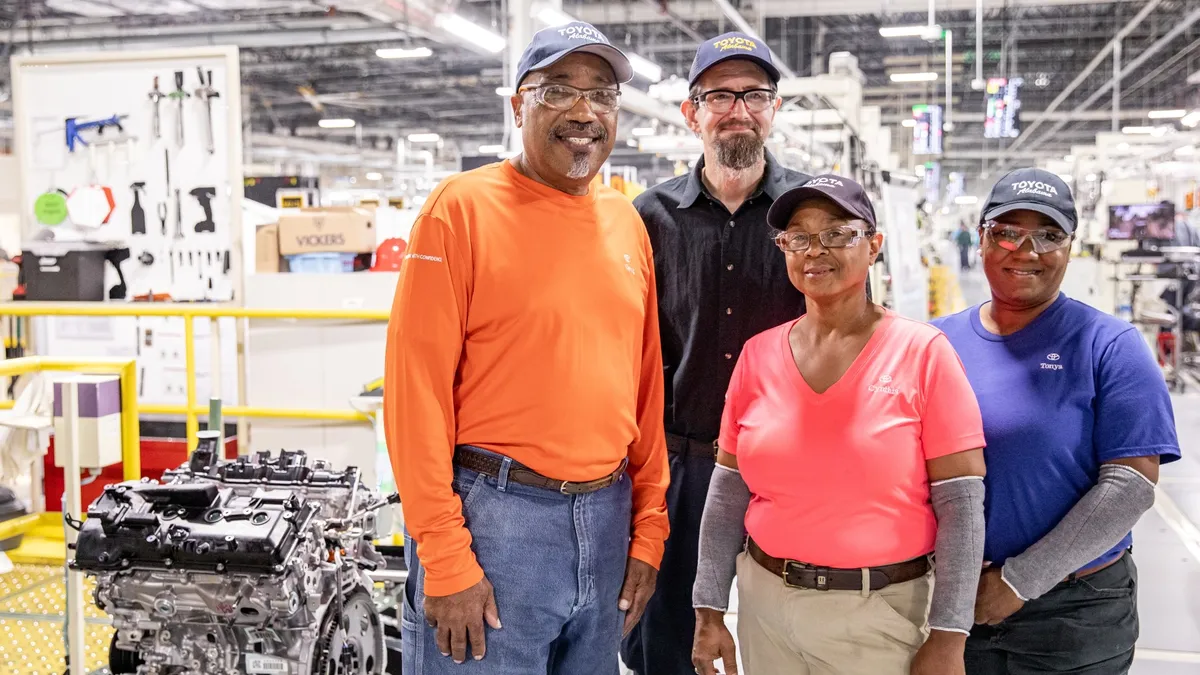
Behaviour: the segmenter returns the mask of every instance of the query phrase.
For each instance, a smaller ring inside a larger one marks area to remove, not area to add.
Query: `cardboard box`
[[[281,271],[281,259],[279,237],[279,227],[278,222],[257,227],[255,241],[256,263],[255,269],[256,273],[276,273]]]
[[[279,224],[279,251],[284,256],[307,253],[328,252],[355,253],[372,253],[376,247],[375,214],[370,210],[353,207],[329,207],[323,208],[305,209],[299,212],[281,214]]]

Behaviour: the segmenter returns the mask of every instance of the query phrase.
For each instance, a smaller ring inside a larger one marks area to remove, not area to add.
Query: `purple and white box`
[[[107,375],[59,374],[53,377],[53,417],[55,440],[55,466],[62,467],[71,444],[79,449],[79,468],[101,468],[122,462],[121,390],[119,377]],[[72,389],[76,392],[78,404],[78,438],[71,438],[71,427],[64,418],[64,398]]]

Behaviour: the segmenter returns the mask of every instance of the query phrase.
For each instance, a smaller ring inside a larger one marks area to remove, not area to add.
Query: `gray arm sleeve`
[[[984,552],[985,523],[984,518],[984,483],[982,477],[968,476],[938,482],[931,485],[931,499],[937,522],[935,557],[936,574],[930,608],[929,623],[931,629],[969,634],[974,622],[974,609]]]
[[[1021,554],[1010,559],[1003,565],[1002,578],[1022,600],[1036,599],[1046,593],[1068,576],[1110,549],[1129,533],[1143,514],[1154,505],[1156,489],[1151,481],[1134,469],[1123,465],[1106,464],[1101,466],[1099,480],[1049,533]]]
[[[724,612],[728,607],[730,591],[736,572],[736,560],[745,543],[745,516],[752,495],[738,471],[718,464],[713,472],[701,522],[697,573],[693,591],[693,607],[714,609]]]

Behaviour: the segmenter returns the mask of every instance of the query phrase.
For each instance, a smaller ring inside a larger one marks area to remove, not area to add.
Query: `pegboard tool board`
[[[241,208],[243,193],[241,99],[238,51],[236,47],[208,47],[167,51],[103,52],[21,56],[12,58],[15,148],[20,176],[22,232],[25,244],[52,235],[56,242],[91,241],[128,247],[131,255],[121,266],[131,296],[168,293],[175,300],[242,301]],[[105,285],[111,289],[118,277],[109,265]]]

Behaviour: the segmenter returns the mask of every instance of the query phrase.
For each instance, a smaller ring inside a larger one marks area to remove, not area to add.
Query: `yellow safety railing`
[[[200,416],[207,413],[208,407],[198,404],[195,367],[195,330],[193,320],[198,317],[211,319],[228,318],[300,320],[387,321],[390,313],[383,310],[349,310],[261,309],[214,303],[194,304],[137,302],[129,303],[46,302],[0,302],[0,316],[35,317],[39,316],[180,317],[185,321],[186,405],[142,405],[139,411],[149,414],[171,414],[184,415],[186,419],[187,445],[189,452],[196,447]],[[369,421],[365,414],[349,409],[288,409],[236,405],[222,407],[223,415],[231,417],[256,418],[301,419],[331,421]],[[11,407],[12,402],[0,402],[0,408]],[[0,369],[0,377],[6,376]]]
[[[137,398],[136,360],[130,359],[97,358],[91,359],[68,359],[49,357],[31,356],[0,361],[0,377],[12,377],[31,372],[48,371],[61,371],[97,374],[118,374],[120,383],[123,475],[125,480],[141,480],[139,413]]]

